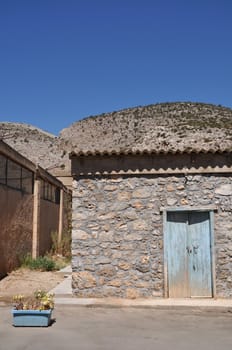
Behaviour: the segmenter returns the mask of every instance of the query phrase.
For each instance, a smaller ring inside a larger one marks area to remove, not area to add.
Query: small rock
[[[173,198],[168,198],[167,201],[167,205],[172,206],[176,204],[177,203],[177,199]]]
[[[131,264],[130,264],[126,262],[123,262],[123,261],[119,263],[118,266],[120,269],[125,270],[129,270],[131,268]]]
[[[218,194],[225,196],[229,196],[232,195],[232,184],[226,184],[222,185],[220,187],[216,188],[215,193]]]
[[[92,274],[90,272],[86,271],[80,271],[82,272],[77,272],[72,274],[72,283],[74,288],[83,289],[96,287],[96,280]]]
[[[127,288],[126,290],[125,297],[129,299],[135,299],[139,297],[139,295],[138,291],[132,288]]]
[[[89,238],[89,234],[86,232],[82,230],[73,230],[72,237],[72,239],[81,240],[87,240]]]
[[[142,189],[138,189],[134,191],[132,196],[134,197],[132,198],[147,198],[151,196],[151,192],[146,188],[140,188]]]

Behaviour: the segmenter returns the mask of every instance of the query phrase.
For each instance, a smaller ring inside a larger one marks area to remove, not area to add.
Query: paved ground
[[[52,316],[57,320],[49,328],[16,328],[12,326],[12,320],[10,312],[10,306],[4,305],[0,306],[0,350],[39,350],[43,349],[56,350],[114,350],[119,349],[132,350],[168,350],[172,349],[183,350],[228,350],[232,348],[232,299],[223,300],[205,299],[150,299],[130,300],[110,298],[100,299],[80,299],[72,297],[70,268],[65,269],[66,278],[54,290],[56,298],[56,307]]]
[[[43,349],[56,350],[114,350],[118,349],[133,350],[168,350],[173,349],[184,350],[229,350],[232,346],[232,313],[227,311],[221,312],[184,309],[172,310],[169,306],[168,310],[150,309],[122,308],[95,308],[81,307],[68,305],[64,306],[58,305],[54,311],[54,316],[57,321],[47,328],[16,328],[11,325],[11,317],[9,307],[0,307],[0,350],[39,350]]]

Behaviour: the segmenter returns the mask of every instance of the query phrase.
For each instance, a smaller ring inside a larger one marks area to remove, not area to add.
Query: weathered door
[[[183,212],[167,212],[167,233],[166,237],[167,251],[168,288],[168,295],[175,298],[182,297],[212,297],[211,249],[210,221],[209,212],[199,212],[195,211],[191,212]]]

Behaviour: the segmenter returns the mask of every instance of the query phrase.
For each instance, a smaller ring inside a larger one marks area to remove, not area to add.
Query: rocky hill
[[[114,112],[89,117],[75,123],[63,130],[58,137],[27,124],[11,123],[0,123],[0,137],[11,146],[35,163],[39,163],[43,168],[48,169],[53,175],[68,175],[70,171],[70,163],[68,155],[71,151],[78,152],[99,152],[149,150],[163,151],[184,150],[190,151],[209,150],[217,150],[232,149],[232,109],[203,103],[182,102],[177,103],[164,103],[126,109]]]
[[[49,171],[54,174],[65,171],[69,172],[70,170],[68,155],[63,148],[60,148],[59,138],[38,128],[32,126],[27,124],[20,123],[0,122],[0,138],[9,145],[13,148],[36,164],[38,164]]]
[[[204,150],[224,150],[232,147],[232,110],[224,107],[199,103],[164,103],[160,104],[146,106],[127,109],[115,112],[87,118],[75,123],[68,128],[63,130],[60,135],[61,139],[67,140],[73,150],[78,153],[82,151],[83,153],[88,151],[92,152],[97,151],[102,152],[109,151],[114,151],[118,152],[125,151],[147,150],[166,151],[181,150],[195,151]]]

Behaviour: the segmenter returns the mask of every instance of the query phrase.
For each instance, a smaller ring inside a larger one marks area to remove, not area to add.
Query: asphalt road
[[[184,350],[209,350],[231,350],[232,346],[232,313],[228,312],[173,309],[159,310],[161,309],[109,308],[89,308],[73,306],[64,306],[58,305],[53,315],[56,320],[49,328],[16,328],[11,325],[12,321],[9,308],[5,307],[0,307],[0,350],[39,350],[43,349],[52,350],[70,350],[75,349],[86,350],[114,350],[118,349],[135,350],[168,350],[173,349]]]

